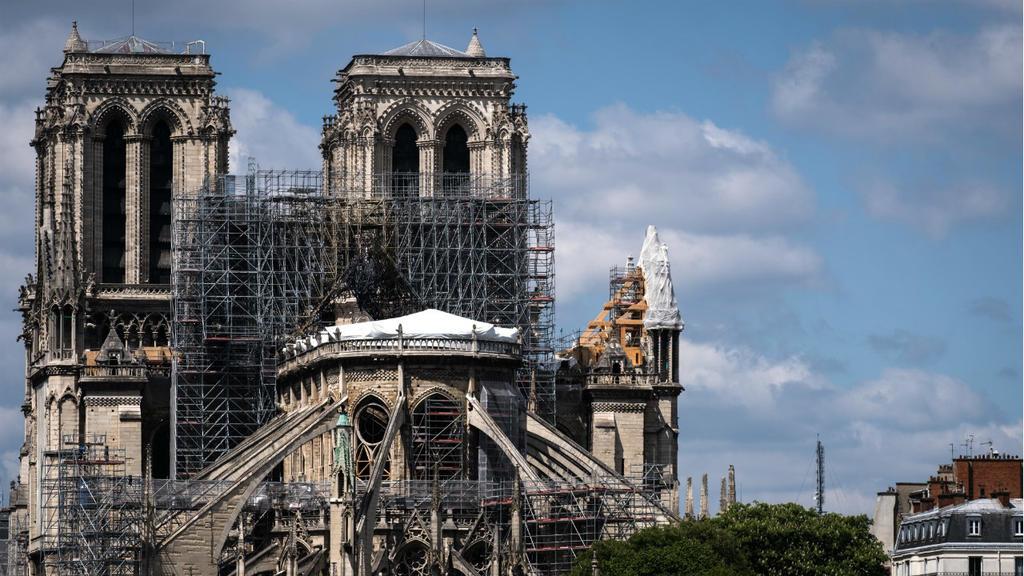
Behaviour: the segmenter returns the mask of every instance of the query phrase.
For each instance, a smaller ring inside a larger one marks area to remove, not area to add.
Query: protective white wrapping
[[[385,339],[398,337],[400,327],[403,338],[430,338],[460,340],[473,338],[474,331],[478,340],[505,342],[516,342],[518,338],[518,330],[514,328],[502,328],[489,323],[469,319],[434,309],[428,309],[413,314],[389,319],[329,327],[325,330],[333,340]]]
[[[640,255],[639,263],[644,277],[645,289],[644,298],[648,307],[644,322],[645,329],[683,329],[683,323],[674,292],[671,276],[667,245],[660,240],[655,226],[651,225],[647,229],[646,235]]]

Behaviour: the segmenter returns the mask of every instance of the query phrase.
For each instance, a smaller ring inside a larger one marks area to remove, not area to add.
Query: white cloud
[[[700,122],[680,112],[639,113],[621,103],[595,112],[593,129],[582,130],[548,114],[531,120],[531,173],[536,193],[555,198],[564,213],[594,216],[598,213],[628,225],[640,225],[672,215],[672,224],[691,231],[716,232],[741,229],[754,231],[778,229],[807,220],[814,208],[814,195],[790,164],[777,156],[769,146],[737,131],[720,128],[710,121]]]
[[[839,400],[843,413],[850,421],[881,423],[887,428],[918,430],[945,427],[952,423],[974,422],[985,416],[986,408],[991,408],[964,382],[945,375],[918,370],[889,368],[877,378],[860,384],[842,395]]]
[[[858,160],[851,154],[851,178],[868,214],[876,218],[907,224],[933,238],[940,238],[959,225],[997,220],[1014,211],[1019,195],[1015,178],[1006,179],[1018,170],[1020,137],[1022,85],[1022,35],[1020,25],[995,24],[964,32],[935,31],[927,34],[900,33],[866,29],[842,30],[795,53],[775,81],[771,103],[776,116],[787,124],[861,145],[868,159]]]
[[[232,32],[257,60],[270,60],[308,48],[327,30],[340,34],[357,35],[366,34],[366,22],[387,23],[392,30],[397,30],[410,40],[419,39],[423,23],[419,4],[403,0],[377,0],[373,2],[340,2],[332,0],[304,0],[300,2],[282,2],[278,0],[221,0],[214,2],[199,0],[180,0],[176,2],[139,2],[135,8],[136,32],[147,39],[190,39],[212,32]],[[4,20],[19,22],[45,15],[59,22],[60,43],[48,45],[59,50],[73,18],[79,19],[81,33],[86,40],[108,39],[128,35],[132,25],[130,12],[123,3],[106,0],[90,3],[89,10],[83,10],[81,2],[73,0],[49,0],[45,3],[7,2],[4,6]],[[553,0],[495,0],[485,3],[467,3],[463,0],[432,0],[427,7],[428,34],[453,21],[466,23],[458,43],[452,41],[453,47],[462,48],[468,42],[472,25],[487,22],[504,22],[551,8]]]
[[[822,263],[816,252],[784,235],[807,221],[814,210],[815,197],[793,167],[767,144],[737,131],[721,128],[709,120],[699,121],[679,112],[640,113],[620,103],[594,113],[592,129],[581,129],[550,115],[531,120],[531,173],[534,195],[555,199],[559,294],[562,299],[578,294],[603,281],[608,266],[623,263],[628,254],[637,255],[646,225],[656,224],[669,245],[677,289],[687,293],[716,286],[811,281],[821,273]]]
[[[953,139],[960,132],[986,130],[1013,136],[1020,122],[1009,122],[1006,113],[1018,113],[1021,94],[1021,29],[1016,25],[985,27],[970,36],[939,31],[924,35],[904,34],[871,30],[849,30],[838,32],[826,43],[816,42],[794,55],[775,83],[772,103],[775,113],[785,121],[812,129],[889,144],[911,140]]]
[[[20,98],[30,94],[36,94],[41,103],[45,87],[45,81],[49,68],[60,64],[62,57],[62,49],[70,28],[70,23],[62,25],[51,19],[41,19],[37,18],[22,22],[10,29],[5,30],[0,25],[0,53],[4,54],[4,64],[3,77],[0,81],[0,99]]]
[[[757,286],[758,290],[777,283],[813,284],[822,276],[823,261],[815,251],[776,235],[758,237],[742,234],[717,235],[689,233],[663,227],[659,232],[669,248],[676,294],[704,293],[725,286]],[[637,226],[628,229],[614,224],[581,223],[563,220],[560,215],[556,228],[558,238],[556,251],[559,298],[567,298],[590,291],[597,284],[606,280],[608,267],[624,264],[627,256],[637,257],[642,243],[644,228]]]
[[[686,389],[702,394],[711,394],[720,400],[739,403],[749,409],[772,410],[776,399],[786,386],[801,386],[819,390],[825,383],[813,373],[807,363],[796,357],[773,361],[747,348],[693,342],[684,338],[680,345],[681,382]]]
[[[867,338],[868,345],[877,353],[897,363],[914,365],[929,362],[943,356],[946,351],[946,343],[943,339],[915,333],[904,329],[896,329],[886,334],[869,334]]]
[[[933,187],[922,184],[898,186],[890,182],[876,180],[861,186],[861,195],[867,212],[876,218],[906,223],[934,238],[944,237],[951,228],[963,224],[977,223],[1006,216],[1013,200],[1010,191],[982,183],[953,185],[946,183]]]
[[[226,91],[231,100],[231,117],[233,126],[237,132],[230,145],[230,164],[232,171],[240,173],[245,171],[248,157],[254,157],[262,168],[279,169],[321,169],[321,159],[318,148],[320,134],[317,129],[298,122],[290,112],[278,106],[261,93],[252,89],[233,88]]]
[[[37,105],[34,101],[22,100],[10,103],[0,100],[0,139],[0,183],[5,186],[22,188],[31,187],[34,176],[35,164],[35,153],[29,144],[34,134],[34,111]]]
[[[949,458],[949,442],[957,443],[971,432],[979,439],[992,440],[995,447],[1010,452],[1021,445],[1021,425],[1005,416],[963,382],[946,374],[916,370],[885,368],[877,377],[841,387],[813,370],[810,363],[798,356],[771,358],[749,348],[684,340],[681,344],[681,379],[686,389],[680,400],[680,465],[683,478],[709,472],[712,480],[736,463],[744,500],[797,501],[810,506],[813,489],[809,474],[812,465],[815,436],[819,434],[825,444],[829,510],[870,514],[875,494],[895,482],[925,479]]]

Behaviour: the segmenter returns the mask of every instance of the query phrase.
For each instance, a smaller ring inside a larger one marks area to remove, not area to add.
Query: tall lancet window
[[[448,130],[445,137],[445,143],[443,157],[443,172],[454,174],[470,173],[470,156],[468,146],[468,137],[466,131],[459,124],[454,124]]]
[[[169,284],[171,271],[171,214],[173,154],[170,129],[165,121],[160,121],[154,126],[150,143],[150,167],[149,178],[150,184],[149,213],[149,282],[159,284]]]
[[[399,127],[396,133],[394,147],[392,151],[392,196],[417,196],[419,180],[419,151],[417,145],[417,134],[414,128],[407,123]]]
[[[126,221],[126,151],[124,126],[120,120],[114,119],[106,126],[103,145],[102,211],[102,283],[123,283],[125,279]]]
[[[468,147],[468,137],[466,132],[459,124],[453,124],[446,133],[442,160],[443,182],[442,187],[445,195],[455,196],[468,194],[470,163],[470,155]]]

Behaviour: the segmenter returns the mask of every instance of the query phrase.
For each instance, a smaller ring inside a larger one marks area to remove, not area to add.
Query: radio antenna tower
[[[817,513],[820,515],[824,513],[825,489],[824,454],[824,447],[820,440],[820,436],[817,436],[816,453],[816,493],[815,497]]]

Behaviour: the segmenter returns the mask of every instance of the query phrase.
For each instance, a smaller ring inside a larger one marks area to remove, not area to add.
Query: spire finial
[[[479,40],[478,29],[474,27],[470,42],[466,50],[466,54],[472,57],[481,58],[487,57],[486,56],[485,52]]]
[[[71,30],[69,36],[66,41],[63,52],[67,53],[76,52],[83,52],[87,51],[87,45],[81,37],[77,27],[77,21],[73,21]]]

